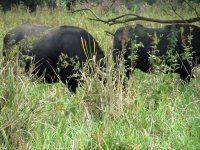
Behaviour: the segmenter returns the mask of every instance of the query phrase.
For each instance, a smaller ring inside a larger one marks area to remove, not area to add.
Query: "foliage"
[[[54,11],[48,10],[38,10],[34,13],[30,13],[21,8],[13,8],[11,11],[6,13],[0,12],[0,38],[2,42],[3,37],[9,30],[22,23],[42,24],[55,27],[65,24],[79,26],[89,31],[97,40],[105,51],[107,64],[106,73],[101,77],[106,80],[99,80],[98,72],[98,66],[94,75],[88,75],[87,67],[81,70],[84,83],[78,89],[76,94],[71,94],[65,86],[60,82],[56,84],[43,84],[36,80],[30,81],[31,74],[25,75],[15,60],[7,62],[4,67],[2,60],[2,53],[0,53],[0,149],[200,149],[200,130],[199,126],[200,122],[200,103],[199,99],[200,95],[200,82],[199,78],[194,79],[190,84],[183,84],[175,74],[146,74],[136,69],[128,81],[125,76],[123,65],[119,68],[115,68],[111,57],[112,53],[112,43],[113,37],[106,34],[103,30],[108,30],[114,32],[123,25],[110,26],[87,20],[92,15],[84,12],[73,14],[66,14],[64,10],[55,9]],[[142,11],[142,15],[154,18],[172,19],[177,18],[176,14],[171,10],[169,4],[162,8],[149,6]],[[117,15],[111,11],[104,12],[100,6],[92,9],[97,15],[108,19]],[[197,14],[184,6],[176,11],[184,17],[192,17]],[[137,21],[147,27],[162,27],[162,25],[154,23]],[[159,39],[155,34],[154,39],[155,46]],[[64,59],[68,56],[61,56],[60,59]],[[0,42],[0,52],[3,46]],[[184,47],[189,51],[191,47]],[[134,46],[136,48],[142,44]],[[139,9],[133,11],[140,11],[140,7]],[[200,26],[197,22],[196,25]]]
[[[86,0],[1,0],[0,4],[2,7],[4,12],[5,11],[11,10],[11,6],[15,5],[19,5],[22,4],[28,8],[31,12],[36,11],[36,7],[39,6],[44,7],[42,6],[47,6],[51,8],[55,8],[59,6],[59,7],[64,8],[71,10],[72,5],[75,5],[75,3],[95,3],[102,6],[102,7],[106,7],[105,6],[110,8],[114,6],[112,5],[115,5],[119,7],[120,5],[124,6],[129,9],[135,9],[138,7],[144,7],[147,5],[154,5],[154,4],[158,5],[162,4],[163,5],[170,3],[171,3],[173,7],[179,7],[183,5],[183,3],[187,2],[192,3],[190,2],[200,3],[200,0],[185,0],[187,1],[181,0],[169,0],[165,1],[161,0],[88,0],[90,1]]]

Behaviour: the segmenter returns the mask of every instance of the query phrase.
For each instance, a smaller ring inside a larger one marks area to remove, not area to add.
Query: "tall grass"
[[[182,84],[179,78],[176,74],[146,74],[136,69],[128,81],[125,76],[123,67],[115,69],[111,56],[112,50],[113,37],[106,34],[104,30],[115,32],[120,25],[110,26],[85,19],[92,16],[87,12],[69,14],[62,10],[46,11],[41,10],[31,14],[20,8],[14,8],[11,12],[4,13],[0,11],[0,39],[2,40],[5,33],[20,23],[28,23],[49,25],[54,27],[66,24],[78,26],[88,30],[97,40],[105,51],[107,60],[106,74],[101,77],[107,81],[99,80],[97,73],[87,77],[83,76],[84,83],[77,90],[76,94],[70,93],[66,87],[61,83],[53,84],[45,84],[35,81],[30,81],[29,77],[23,74],[15,62],[8,62],[5,68],[0,62],[0,148],[3,149],[195,149],[200,149],[200,82],[198,78],[193,80],[190,84]],[[178,18],[170,11],[168,11],[168,5],[162,9],[150,6],[141,12],[137,12],[148,17],[167,19]],[[110,18],[118,15],[110,11],[105,12],[99,7],[93,9],[97,15],[103,18]],[[178,10],[184,17],[191,17],[196,14],[185,7]],[[152,27],[159,27],[163,25],[154,23],[137,21],[145,26]],[[0,49],[2,49],[2,41],[0,43]],[[83,75],[88,74],[85,70]]]

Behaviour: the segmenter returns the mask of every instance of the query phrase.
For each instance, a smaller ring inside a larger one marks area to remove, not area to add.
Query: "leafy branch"
[[[151,22],[161,23],[164,24],[178,23],[180,24],[185,23],[189,23],[200,22],[200,16],[196,9],[191,5],[187,2],[185,1],[188,6],[194,10],[197,16],[197,17],[186,19],[183,18],[175,12],[181,19],[169,20],[165,20],[150,18],[138,15],[134,13],[130,13],[118,16],[114,18],[108,19],[106,20],[102,19],[98,16],[90,9],[86,8],[73,11],[69,12],[72,13],[84,11],[90,11],[94,17],[95,18],[87,18],[87,19],[104,23],[111,25],[117,24],[130,22],[135,21],[141,20]],[[172,6],[172,10],[175,11],[175,10]]]

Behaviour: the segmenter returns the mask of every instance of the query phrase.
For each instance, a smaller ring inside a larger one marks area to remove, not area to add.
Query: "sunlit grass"
[[[88,12],[84,12],[71,14],[61,10],[41,10],[31,14],[22,9],[14,8],[11,12],[4,13],[0,11],[0,49],[2,49],[2,41],[3,37],[9,30],[22,23],[26,23],[47,25],[55,27],[62,25],[72,25],[81,27],[89,31],[97,40],[104,50],[108,59],[107,72],[104,77],[106,82],[99,80],[95,75],[84,79],[86,81],[78,89],[76,94],[70,93],[66,87],[61,83],[51,84],[43,84],[36,81],[32,81],[14,66],[15,63],[9,62],[6,68],[0,62],[0,149],[65,149],[170,149],[200,149],[200,86],[200,82],[199,78],[195,79],[189,84],[183,85],[177,74],[146,74],[136,69],[134,73],[125,85],[123,70],[115,70],[111,55],[112,53],[113,37],[105,33],[104,30],[115,32],[120,25],[111,26],[97,22],[90,21],[85,18],[94,17]],[[168,6],[162,8],[158,8],[149,5],[143,12],[138,8],[133,12],[148,17],[167,19],[179,18],[169,10]],[[114,13],[112,11],[104,12],[99,6],[92,9],[97,15],[104,19],[112,18],[124,12]],[[195,16],[195,13],[186,8],[176,10],[186,18]],[[141,23],[147,27],[159,27],[164,26],[159,24],[141,21],[131,23]],[[0,54],[1,59],[3,54]]]

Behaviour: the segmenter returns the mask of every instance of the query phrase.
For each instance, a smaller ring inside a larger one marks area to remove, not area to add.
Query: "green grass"
[[[30,81],[29,77],[20,72],[15,63],[9,62],[6,68],[0,62],[0,149],[87,149],[164,149],[185,149],[195,150],[200,149],[200,82],[199,78],[193,79],[191,83],[183,85],[177,74],[146,74],[136,69],[133,75],[127,82],[127,86],[123,89],[123,70],[114,70],[114,64],[111,57],[113,40],[112,36],[107,35],[103,30],[116,31],[121,25],[108,26],[104,24],[87,20],[86,18],[93,16],[88,12],[69,14],[61,10],[50,11],[41,11],[31,14],[21,9],[14,8],[11,12],[4,13],[0,11],[0,49],[2,49],[2,43],[3,37],[9,30],[22,23],[28,23],[48,25],[56,27],[62,25],[73,25],[81,27],[89,31],[97,40],[105,51],[108,61],[107,73],[104,78],[108,81],[104,84],[95,77],[89,77],[85,79],[85,83],[79,87],[76,94],[70,93],[64,85],[60,83],[54,84],[42,84],[36,81]],[[141,15],[154,18],[170,19],[179,18],[166,6],[161,9],[150,5],[144,12],[136,11]],[[102,18],[107,19],[122,14],[123,11],[118,14],[110,12],[103,12],[99,7],[94,9],[95,13]],[[186,18],[195,16],[195,13],[185,7],[177,11]],[[145,26],[150,27],[160,27],[164,25],[149,22],[137,21]],[[0,54],[1,61],[2,63],[2,54]]]

